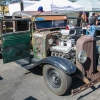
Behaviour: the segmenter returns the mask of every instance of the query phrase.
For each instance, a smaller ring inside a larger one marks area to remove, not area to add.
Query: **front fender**
[[[40,61],[34,65],[34,67],[39,65],[42,64],[50,64],[58,68],[68,74],[71,74],[75,72],[77,67],[72,63],[71,62],[70,60],[64,58],[53,56],[49,56],[51,57],[48,57]]]

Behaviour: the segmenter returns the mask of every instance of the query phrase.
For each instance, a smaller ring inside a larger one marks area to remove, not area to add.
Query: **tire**
[[[44,65],[43,70],[43,74],[44,80],[47,86],[54,94],[59,95],[64,95],[67,91],[68,93],[68,91],[70,88],[72,83],[72,79],[71,76],[68,75],[64,73],[64,72],[57,68],[51,65]]]
[[[2,54],[0,50],[0,59],[2,59]]]

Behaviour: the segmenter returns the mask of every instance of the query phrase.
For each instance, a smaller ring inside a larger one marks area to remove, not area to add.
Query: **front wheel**
[[[43,70],[43,75],[45,82],[47,86],[51,91],[57,95],[62,95],[66,93],[66,91],[67,93],[69,89],[70,89],[72,81],[72,78],[68,75],[64,73],[64,72],[57,68],[51,65],[44,65]]]

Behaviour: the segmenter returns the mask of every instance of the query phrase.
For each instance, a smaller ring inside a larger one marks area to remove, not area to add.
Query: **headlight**
[[[87,56],[86,51],[82,50],[84,51],[82,51],[78,54],[77,58],[80,63],[85,63],[86,59],[87,61]]]

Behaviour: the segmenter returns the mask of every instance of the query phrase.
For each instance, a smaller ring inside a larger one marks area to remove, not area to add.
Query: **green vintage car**
[[[77,34],[75,30],[70,31],[66,30],[67,20],[66,15],[64,15],[52,12],[44,12],[24,11],[19,11],[21,12],[17,12],[13,13],[13,16],[5,16],[5,18],[4,19],[0,21],[0,25],[1,29],[0,30],[2,45],[1,51],[3,56],[3,63],[7,63],[12,61],[16,61],[18,63],[20,58],[22,60],[21,64],[23,64],[21,66],[27,69],[30,69],[36,67],[42,67],[43,69],[43,74],[44,80],[48,88],[54,93],[58,95],[62,95],[66,93],[71,87],[73,76],[75,77],[75,76],[83,80],[86,84],[76,89],[72,90],[72,94],[75,94],[80,92],[92,86],[96,83],[100,81],[100,70],[99,63],[100,65],[99,56],[100,50],[98,45],[98,49],[96,49],[96,39],[92,37],[83,35],[77,36]],[[27,59],[27,57],[29,61],[25,61],[24,59]],[[98,50],[98,54],[96,54],[96,50]]]

